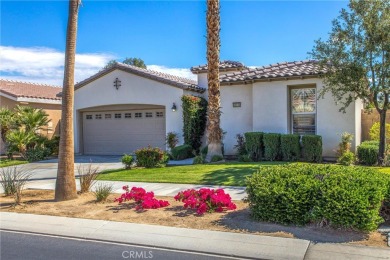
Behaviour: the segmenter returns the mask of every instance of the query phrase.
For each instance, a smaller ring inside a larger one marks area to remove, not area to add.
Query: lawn
[[[3,167],[5,167],[17,165],[28,163],[28,161],[22,160],[13,160],[5,159],[1,159],[0,162],[0,168]]]
[[[214,185],[239,186],[245,186],[245,179],[256,171],[261,165],[271,165],[284,164],[284,162],[253,162],[249,163],[229,162],[228,163],[214,164],[204,164],[180,166],[173,166],[162,168],[155,168],[151,169],[137,168],[129,170],[122,169],[106,171],[101,174],[99,178],[100,180],[123,181],[146,182],[167,183],[172,183]]]

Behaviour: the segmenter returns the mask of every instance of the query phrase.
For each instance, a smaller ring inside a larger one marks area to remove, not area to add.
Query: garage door
[[[152,109],[148,110],[137,110],[115,111],[83,112],[83,146],[84,154],[119,155],[126,153],[133,154],[135,150],[151,145],[153,147],[158,147],[165,150],[165,114],[164,109]]]

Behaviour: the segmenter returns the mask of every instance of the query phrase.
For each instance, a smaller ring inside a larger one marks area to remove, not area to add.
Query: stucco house
[[[220,65],[222,128],[226,133],[224,141],[226,155],[235,155],[236,134],[255,131],[282,133],[313,134],[321,135],[323,139],[323,157],[334,157],[340,134],[346,131],[354,134],[355,138],[352,145],[354,150],[361,140],[361,111],[363,104],[358,100],[351,105],[344,114],[340,112],[331,95],[326,95],[324,99],[318,99],[318,90],[324,87],[316,61],[309,61],[287,62],[256,68],[249,68],[237,61],[222,61]],[[191,71],[197,75],[197,81],[191,80],[119,63],[77,84],[75,88],[75,148],[77,153],[92,154],[116,154],[131,153],[137,149],[149,145],[165,148],[165,137],[168,132],[177,132],[181,138],[183,126],[181,108],[181,96],[185,94],[207,97],[207,65],[192,67]]]
[[[32,83],[0,79],[0,107],[5,107],[11,109],[15,108],[18,105],[30,106],[36,108],[42,108],[49,116],[50,121],[46,129],[40,131],[40,133],[50,138],[55,135],[59,135],[59,125],[61,117],[61,98],[58,94],[62,91],[61,87]],[[4,145],[0,139],[1,153],[4,153]]]

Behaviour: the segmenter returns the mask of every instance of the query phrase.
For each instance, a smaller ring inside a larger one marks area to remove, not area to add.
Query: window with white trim
[[[121,113],[115,113],[114,116],[115,119],[120,119],[121,117]]]
[[[135,113],[135,118],[142,118],[142,113]]]
[[[92,115],[86,115],[86,119],[91,120],[92,119]]]
[[[164,113],[162,112],[156,112],[156,117],[163,117],[164,115]]]
[[[153,117],[153,113],[151,112],[146,112],[145,115],[145,117],[149,118]]]
[[[111,119],[111,114],[105,114],[105,119]]]
[[[290,94],[291,98],[291,119],[292,133],[302,135],[312,134],[316,134],[316,88],[295,88],[291,90]]]
[[[125,116],[123,117],[127,118],[131,118],[132,117],[131,113],[125,113]]]
[[[95,117],[95,119],[102,119],[102,115],[100,114],[96,114]]]

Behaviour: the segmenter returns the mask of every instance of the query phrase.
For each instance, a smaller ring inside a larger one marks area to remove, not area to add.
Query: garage
[[[129,154],[133,154],[135,150],[145,147],[149,145],[153,147],[158,147],[165,150],[165,109],[145,109],[139,110],[133,109],[131,110],[107,111],[94,111],[82,113],[83,129],[83,146],[84,154],[99,155],[121,155],[125,153]]]

